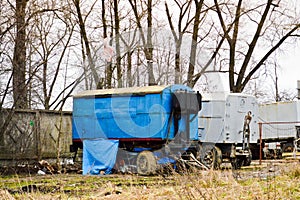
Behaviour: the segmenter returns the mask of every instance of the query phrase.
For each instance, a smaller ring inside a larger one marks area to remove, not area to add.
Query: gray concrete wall
[[[0,159],[4,160],[7,159],[17,160],[22,159],[32,159],[39,160],[47,158],[55,158],[59,155],[61,157],[70,157],[69,146],[72,142],[72,116],[71,112],[46,111],[42,110],[12,110],[2,109],[0,113]]]

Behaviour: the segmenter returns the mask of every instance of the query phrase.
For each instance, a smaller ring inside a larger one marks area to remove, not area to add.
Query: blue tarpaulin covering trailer
[[[103,165],[103,169],[96,169],[99,170],[113,169],[112,163],[104,162],[108,153],[115,157],[118,152],[106,152],[100,151],[101,146],[96,146],[91,142],[81,142],[84,141],[92,141],[96,139],[118,141],[118,149],[124,152],[130,152],[133,156],[139,172],[146,174],[154,170],[155,166],[149,165],[152,162],[156,162],[158,153],[153,152],[166,148],[166,145],[173,143],[172,147],[176,146],[176,150],[180,151],[189,147],[191,141],[198,141],[198,131],[197,116],[198,112],[201,108],[201,95],[194,92],[191,88],[181,85],[172,85],[168,86],[151,86],[113,89],[96,90],[84,91],[73,96],[73,149],[81,148],[86,149],[90,149],[90,145],[94,145],[94,148],[99,148],[99,154],[96,158],[92,156],[90,157]],[[83,165],[86,166],[87,162],[94,163],[85,159]],[[108,150],[113,148],[106,147]],[[142,161],[144,165],[140,164]]]

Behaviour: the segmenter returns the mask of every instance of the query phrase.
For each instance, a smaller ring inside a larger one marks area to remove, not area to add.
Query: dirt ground
[[[8,174],[8,171],[2,171],[1,175],[0,194],[0,199],[156,199],[154,200],[163,199],[300,199],[300,164],[299,159],[287,159],[283,160],[271,160],[263,161],[260,166],[259,161],[253,161],[250,167],[244,167],[240,170],[233,170],[225,165],[222,170],[192,170],[188,172],[162,174],[155,176],[141,176],[134,174],[119,174],[92,176],[85,176],[76,173],[76,170],[66,169],[64,173],[58,174],[53,173],[39,174],[34,171],[26,170],[21,173],[14,173]]]

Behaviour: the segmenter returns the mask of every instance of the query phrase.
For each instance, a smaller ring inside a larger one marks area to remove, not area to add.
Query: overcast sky
[[[285,53],[285,55],[283,55],[279,56],[278,61],[280,65],[283,68],[280,70],[279,79],[279,87],[281,87],[281,89],[296,89],[297,85],[297,80],[300,80],[300,47],[299,44],[297,48],[292,48]]]

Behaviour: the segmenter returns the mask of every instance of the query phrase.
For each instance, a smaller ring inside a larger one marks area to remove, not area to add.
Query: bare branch
[[[284,36],[279,40],[277,44],[270,49],[256,65],[249,73],[245,78],[243,82],[242,87],[241,89],[243,90],[245,86],[249,81],[250,79],[254,74],[264,63],[274,51],[278,49],[284,42],[286,39],[292,36],[292,33],[299,29],[300,29],[300,24],[298,24],[292,29]]]

